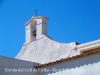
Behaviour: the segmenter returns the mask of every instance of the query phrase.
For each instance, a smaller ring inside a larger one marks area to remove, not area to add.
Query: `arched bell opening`
[[[37,17],[33,17],[26,23],[25,27],[26,25],[26,43],[28,43],[34,41],[35,41],[40,38],[47,34],[47,18],[45,17],[39,16],[35,16]]]
[[[34,20],[33,20],[30,25],[31,27],[32,35],[35,36],[36,36],[37,24],[38,23]]]
[[[36,33],[37,25],[34,26],[34,31],[32,32],[33,36],[36,36]]]
[[[31,32],[31,41],[34,40],[36,40],[37,26],[37,22],[34,20],[32,20],[31,24],[30,22]]]

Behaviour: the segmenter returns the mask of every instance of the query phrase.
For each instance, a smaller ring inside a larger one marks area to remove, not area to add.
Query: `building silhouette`
[[[25,25],[26,40],[22,47],[22,48],[15,58],[7,58],[9,57],[0,56],[0,75],[100,75],[100,40],[97,40],[90,42],[82,44],[80,44],[76,42],[64,43],[60,43],[55,41],[48,37],[47,32],[47,24],[48,18],[44,16],[33,16]]]

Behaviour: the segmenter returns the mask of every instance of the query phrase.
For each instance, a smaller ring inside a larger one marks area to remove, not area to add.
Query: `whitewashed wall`
[[[45,69],[50,70],[47,72],[41,72],[42,68],[43,69],[42,67],[40,71],[39,73],[38,71],[38,75],[100,75],[100,53],[96,54],[95,54],[88,56],[76,59],[68,61],[54,65],[50,65],[50,66],[44,68]],[[59,70],[61,71],[54,71],[54,69]]]
[[[30,70],[35,68],[34,67],[35,63],[26,61],[18,60],[19,59],[14,59],[2,56],[0,56],[0,75],[37,75],[35,74],[37,73]],[[8,71],[11,69],[13,71]],[[15,70],[14,71],[14,69],[15,69]]]
[[[42,64],[50,62],[61,59],[61,58],[65,58],[71,56],[76,55],[76,49],[75,51],[76,45],[76,43],[75,42],[69,43],[61,43],[54,41],[50,39],[46,36],[44,34],[44,37],[36,41],[30,43],[26,45],[24,45],[19,53],[16,57],[18,59],[20,59],[34,62],[41,63]]]

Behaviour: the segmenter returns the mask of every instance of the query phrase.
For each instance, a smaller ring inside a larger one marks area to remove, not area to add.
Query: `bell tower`
[[[34,16],[25,24],[26,28],[26,40],[25,44],[35,41],[38,39],[43,37],[43,35],[47,35],[47,22],[48,18],[43,16]]]

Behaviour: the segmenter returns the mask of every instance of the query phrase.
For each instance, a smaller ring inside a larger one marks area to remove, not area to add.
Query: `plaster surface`
[[[43,68],[42,67],[40,71],[39,73],[38,71],[38,75],[100,75],[100,53],[96,53],[98,54],[95,54],[83,57],[73,60],[63,62],[63,63],[54,64],[54,65],[47,66]],[[42,69],[46,71],[44,72],[41,71]]]
[[[42,64],[43,64],[54,61],[58,60],[62,58],[72,57],[73,56],[80,55],[82,52],[87,51],[91,49],[94,49],[100,47],[100,40],[96,40],[91,42],[86,43],[77,45],[76,44],[75,42],[67,43],[60,43],[55,41],[51,39],[45,35],[42,35],[43,37],[37,40],[24,45],[23,45],[21,50],[16,57],[18,59],[30,61],[35,62]]]
[[[5,56],[0,56],[0,75],[36,75],[36,72],[31,71],[31,69],[34,69],[34,65],[37,65],[37,63],[25,61],[12,58],[4,57]]]
[[[18,69],[19,68],[30,68],[34,69],[34,65],[38,65],[36,64],[38,63],[43,64],[51,62],[58,60],[62,59],[60,58],[65,58],[74,56],[79,55],[83,52],[86,51],[93,49],[99,48],[100,46],[100,40],[98,40],[82,44],[77,45],[76,42],[66,43],[60,43],[53,40],[46,36],[47,34],[47,18],[45,17],[39,16],[35,16],[37,17],[32,17],[26,24],[26,41],[22,47],[21,51],[18,54],[15,58],[15,59],[5,57],[1,56],[0,57],[0,75],[67,75],[65,74],[72,75],[100,75],[100,66],[100,53],[76,59],[61,63],[53,65],[48,66],[44,67],[50,70],[51,69],[51,71],[47,72],[34,72],[36,73],[30,72],[11,72],[5,72],[5,68],[10,68],[10,69],[14,68]],[[37,25],[36,36],[33,36],[34,26]],[[52,71],[53,68],[55,68],[60,71],[53,72],[55,71]],[[60,70],[64,68],[66,69],[62,70]],[[34,63],[35,61],[36,63]]]
[[[46,36],[44,34],[44,37],[38,40],[32,42],[28,44],[24,45],[23,46],[21,50],[17,56],[15,57],[18,59],[30,61],[40,63],[42,64],[50,62],[61,59],[61,58],[65,58],[73,55],[76,55],[76,49],[75,51],[76,45],[76,43],[75,42],[69,43],[60,43],[52,40]]]
[[[85,51],[92,50],[90,49],[95,49],[100,47],[100,39],[93,41],[81,44],[77,45],[76,50],[77,48],[78,53],[77,51],[77,55],[79,55],[83,53]]]
[[[30,42],[35,41],[40,38],[41,38],[44,33],[46,36],[47,32],[47,21],[48,19],[46,17],[42,16],[34,16],[24,25],[26,26],[25,30],[26,28],[25,32],[26,30],[26,40],[25,44],[29,43]],[[33,35],[33,33],[35,30],[36,35]]]
[[[58,60],[62,58],[65,58],[74,56],[79,55],[84,51],[86,51],[90,49],[100,47],[100,40],[98,40],[82,44],[77,45],[76,42],[66,43],[60,43],[53,40],[46,36],[47,34],[47,20],[49,19],[43,16],[35,16],[31,18],[26,24],[26,41],[22,47],[21,51],[18,54],[15,58],[19,59],[24,60],[35,62],[42,64],[43,64],[54,61]],[[34,31],[34,26],[38,26],[36,28],[36,36],[33,36],[32,32]]]

